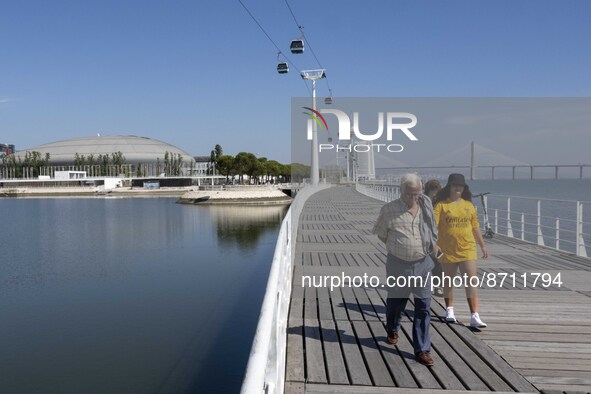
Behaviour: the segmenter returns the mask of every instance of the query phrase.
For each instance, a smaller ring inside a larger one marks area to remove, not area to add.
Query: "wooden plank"
[[[511,341],[521,341],[534,339],[537,342],[548,343],[546,342],[562,343],[591,343],[591,335],[587,334],[567,335],[564,333],[538,333],[516,332],[505,332],[493,331],[494,332],[484,331],[478,335],[483,339],[493,339]]]
[[[494,370],[516,391],[530,391],[535,388],[492,349],[474,335],[467,327],[456,324],[451,324],[452,330],[456,332],[469,347],[475,352]],[[501,387],[498,389],[506,389]]]
[[[306,394],[466,394],[466,390],[450,390],[442,391],[438,389],[406,388],[378,387],[364,386],[366,387],[356,386],[331,385],[307,384],[306,387]],[[482,391],[472,391],[468,394],[490,394],[490,392]],[[511,394],[506,392],[505,392],[495,394]]]
[[[303,320],[291,316],[287,332],[287,341],[286,364],[285,379],[286,381],[305,382],[304,362],[304,349]]]
[[[319,319],[322,320],[332,320],[333,316],[331,302],[329,296],[329,289],[325,287],[317,288],[318,299],[318,303]]]
[[[493,370],[482,360],[478,354],[474,353],[470,347],[450,328],[448,324],[434,324],[432,325],[454,350],[477,375],[483,381],[490,387],[496,391],[512,391],[511,387]]]
[[[351,321],[358,320],[364,320],[363,315],[359,306],[356,299],[352,289],[348,287],[341,287],[341,291],[343,298],[344,303],[347,309],[348,314]]]
[[[305,348],[306,372],[306,381],[314,383],[327,383],[326,373],[320,332],[319,321],[315,319],[304,319]]]
[[[394,386],[394,382],[387,367],[375,341],[368,327],[366,322],[360,321],[355,321],[352,324],[368,367],[374,385],[379,386]]]
[[[303,318],[303,307],[304,289],[300,286],[292,285],[292,293],[290,298],[290,302],[289,317]],[[298,276],[301,276],[301,266],[295,266],[294,269],[294,282]]]
[[[345,257],[343,253],[336,253],[334,254],[338,262],[338,265],[342,267],[346,267],[350,266],[349,263]]]
[[[284,393],[287,394],[304,394],[305,392],[305,383],[301,382],[292,382],[286,381],[284,385]]]
[[[440,356],[437,350],[433,346],[430,353],[433,359],[434,365],[428,369],[435,377],[443,389],[455,389],[464,390],[464,385],[452,371]],[[412,334],[412,327],[413,323],[405,320],[402,324],[403,329],[411,336]],[[486,385],[484,385],[485,389]]]
[[[343,300],[341,292],[339,288],[335,288],[330,294],[333,311],[335,321],[336,320],[348,320],[347,309]]]
[[[332,320],[321,320],[320,323],[327,370],[328,380],[329,384],[349,384],[349,380],[343,357],[339,339],[335,325]]]
[[[322,266],[330,266],[330,264],[328,260],[327,253],[325,253],[322,252],[320,253],[319,254],[320,265]]]
[[[330,266],[337,266],[339,265],[335,255],[334,253],[327,253],[327,256],[329,263]]]
[[[312,252],[310,253],[311,259],[311,265],[314,266],[320,266],[320,262],[318,254],[320,253],[316,252]]]
[[[386,333],[384,325],[380,322],[376,321],[372,321],[368,322],[370,330],[380,350],[388,368],[398,387],[414,388],[418,387],[417,383],[410,372],[402,358],[397,348],[386,343]]]
[[[386,320],[386,307],[383,301],[377,291],[377,289],[369,288],[365,289],[368,299],[371,304],[378,319],[385,322]]]
[[[310,266],[311,264],[311,259],[310,252],[305,251],[302,253],[303,257],[303,265],[306,266]]]
[[[345,259],[346,260],[347,260],[349,266],[355,267],[359,266],[359,265],[355,259],[353,257],[351,252],[347,252],[349,253],[344,253],[343,255]]]
[[[318,308],[317,301],[316,288],[312,287],[304,287],[304,319],[318,319]]]
[[[543,390],[543,394],[546,394],[547,390],[554,390],[550,393],[558,391],[561,394],[565,393],[568,394],[583,394],[587,393],[588,394],[591,390],[589,386],[568,385],[562,384],[552,384],[545,383],[537,385]]]
[[[336,322],[339,337],[341,342],[345,360],[351,383],[354,385],[368,386],[373,385],[366,367],[365,363],[359,349],[356,337],[349,321],[340,320]]]
[[[353,292],[358,302],[361,311],[365,320],[369,321],[374,320],[379,320],[372,305],[366,293],[364,288],[352,288]]]
[[[469,390],[480,390],[487,391],[489,390],[487,386],[474,372],[445,340],[439,333],[438,330],[432,328],[430,331],[431,336],[432,346],[453,372]],[[441,324],[446,324],[444,323],[432,323],[432,325]]]
[[[414,377],[417,380],[419,387],[424,388],[439,389],[441,386],[430,370],[430,367],[425,366],[416,361],[413,346],[408,338],[412,338],[412,332],[404,332],[404,325],[399,333],[399,338],[396,346]]]

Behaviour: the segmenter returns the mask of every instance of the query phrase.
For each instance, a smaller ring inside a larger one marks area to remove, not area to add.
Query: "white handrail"
[[[327,183],[316,186],[307,186],[299,191],[282,223],[277,242],[258,323],[241,390],[242,394],[283,393],[284,388],[287,323],[290,297],[291,293],[293,261],[295,257],[295,242],[299,220],[304,204],[311,195],[323,189],[330,187]]]
[[[553,230],[555,249],[573,252],[582,257],[588,257],[584,239],[590,240],[591,236],[588,231],[591,223],[584,221],[583,206],[591,204],[584,201],[578,201],[534,198],[517,196],[497,195],[491,194],[485,197],[494,197],[496,202],[495,209],[488,204],[489,219],[493,226],[495,233],[499,233],[499,229],[503,231],[503,235],[543,246],[547,243],[544,240],[552,237],[549,230]],[[361,184],[357,184],[356,189],[363,194],[382,201],[387,202],[399,197],[397,193],[390,193],[396,186]],[[542,201],[546,207],[557,204],[575,204],[571,211],[575,219],[559,218],[555,215],[542,215]],[[535,213],[525,213],[514,210],[515,202],[521,200],[527,202],[533,209]],[[554,222],[554,226],[547,225],[549,218]],[[534,222],[526,221],[525,217],[532,217]],[[516,221],[512,214],[518,215],[521,219]],[[519,223],[521,225],[514,228],[513,222]],[[527,231],[526,226],[535,231]],[[529,240],[524,237],[527,233]],[[566,227],[572,225],[573,229]],[[479,211],[479,217],[483,214]],[[483,219],[479,223],[484,224]],[[479,200],[474,202],[478,204]]]

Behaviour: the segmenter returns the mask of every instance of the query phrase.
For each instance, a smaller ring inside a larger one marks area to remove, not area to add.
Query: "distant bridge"
[[[554,168],[554,179],[559,179],[559,168],[579,168],[579,179],[583,179],[584,175],[584,167],[591,167],[591,165],[585,164],[560,165],[552,164],[546,164],[532,165],[525,164],[521,165],[486,165],[470,167],[472,166],[422,166],[384,167],[376,168],[376,170],[399,170],[438,169],[464,169],[469,171],[470,175],[470,180],[476,179],[475,173],[474,169],[478,169],[482,168],[491,170],[491,179],[496,180],[496,170],[503,168],[507,169],[512,168],[512,178],[513,180],[517,179],[516,174],[516,170],[519,168],[529,168],[529,179],[535,179],[535,173],[534,169],[539,168]]]

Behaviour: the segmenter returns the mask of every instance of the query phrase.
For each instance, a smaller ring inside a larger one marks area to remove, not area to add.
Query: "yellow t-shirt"
[[[434,208],[434,213],[438,226],[438,239],[437,243],[444,254],[439,261],[445,263],[452,263],[478,259],[475,239],[472,230],[479,227],[479,223],[475,207],[472,203],[463,199],[454,202],[450,199],[447,200],[439,203]]]

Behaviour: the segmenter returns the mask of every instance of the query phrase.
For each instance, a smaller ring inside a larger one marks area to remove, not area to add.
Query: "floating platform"
[[[183,204],[195,204],[199,205],[216,204],[236,204],[259,205],[284,205],[290,204],[293,199],[278,189],[268,188],[264,188],[241,188],[229,190],[205,190],[188,192],[181,196],[177,202]]]

